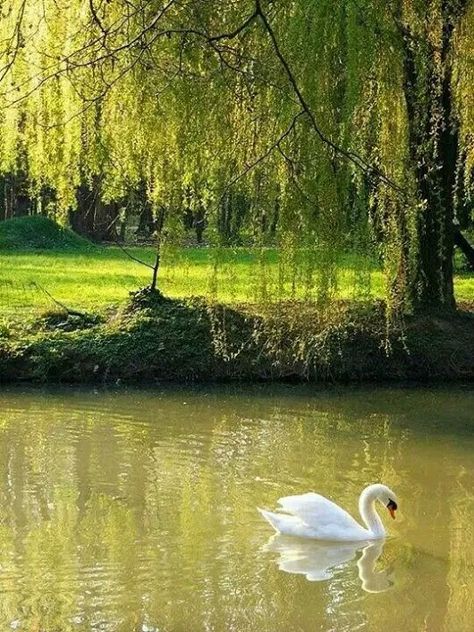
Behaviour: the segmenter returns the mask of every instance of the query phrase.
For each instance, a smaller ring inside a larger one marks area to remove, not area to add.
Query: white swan
[[[277,532],[287,535],[333,541],[345,541],[352,542],[385,538],[385,530],[382,522],[375,508],[375,500],[380,501],[389,511],[393,519],[397,508],[396,496],[387,486],[380,484],[374,484],[365,488],[362,492],[359,499],[359,510],[362,518],[366,525],[366,529],[357,523],[345,510],[326,498],[313,492],[280,498],[278,502],[284,512],[277,513],[258,509],[262,515],[272,526]]]

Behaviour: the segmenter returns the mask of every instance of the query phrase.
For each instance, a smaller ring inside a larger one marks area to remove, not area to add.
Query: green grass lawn
[[[30,251],[0,250],[0,314],[9,315],[50,308],[53,303],[40,286],[68,307],[85,310],[98,310],[110,304],[117,304],[126,299],[129,292],[149,283],[151,271],[128,258],[118,247],[103,247],[80,251]],[[256,253],[246,249],[221,251],[217,275],[213,271],[216,252],[208,248],[183,248],[164,256],[159,283],[160,289],[167,295],[173,297],[186,297],[212,294],[217,299],[223,302],[253,301],[261,297],[262,287],[261,261]],[[383,295],[384,278],[381,272],[374,267],[367,271],[363,284],[354,283],[358,267],[355,257],[347,257],[340,264],[338,280],[338,297],[343,298],[356,298],[360,295],[377,297]],[[271,294],[279,284],[279,270],[276,251],[269,250],[265,253],[267,289]],[[474,274],[459,274],[456,279],[456,295],[459,300],[474,301]],[[152,247],[135,247],[128,250],[131,254],[151,263],[155,254]],[[285,296],[292,297],[292,280],[287,277],[284,281]]]

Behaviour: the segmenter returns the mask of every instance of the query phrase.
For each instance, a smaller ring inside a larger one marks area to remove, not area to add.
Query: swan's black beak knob
[[[390,499],[387,505],[387,507],[392,518],[393,519],[395,519],[395,511],[396,511],[398,507],[396,502]]]

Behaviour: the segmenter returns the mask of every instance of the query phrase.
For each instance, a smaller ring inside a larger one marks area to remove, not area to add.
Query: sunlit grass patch
[[[121,304],[130,292],[149,283],[151,270],[129,259],[120,248],[112,246],[81,251],[0,251],[0,309],[4,315],[45,308],[52,305],[48,293],[71,308],[87,310],[99,310],[108,305]],[[222,303],[254,302],[266,294],[270,298],[277,295],[283,298],[316,298],[319,290],[317,261],[312,272],[313,284],[308,283],[304,266],[296,266],[294,272],[286,270],[283,279],[278,262],[278,254],[273,248],[262,252],[248,249],[181,248],[165,251],[159,277],[159,287],[164,294],[174,298],[209,295]],[[374,263],[361,261],[360,257],[349,255],[339,260],[335,297],[349,300],[361,298],[381,298],[384,291],[384,276]],[[463,273],[456,278],[456,293],[459,300],[474,301],[474,274]],[[131,247],[128,252],[151,265],[155,253],[153,247]]]

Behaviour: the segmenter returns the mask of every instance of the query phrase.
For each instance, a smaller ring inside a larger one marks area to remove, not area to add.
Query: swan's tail
[[[274,528],[276,532],[286,534],[292,533],[294,529],[297,525],[301,525],[301,522],[297,517],[286,514],[278,513],[271,512],[257,507],[257,509],[264,519]]]

